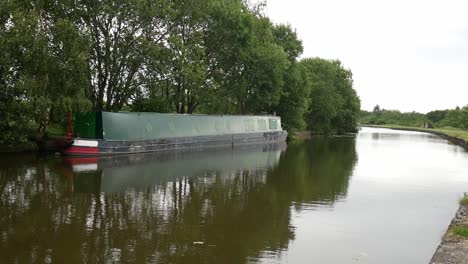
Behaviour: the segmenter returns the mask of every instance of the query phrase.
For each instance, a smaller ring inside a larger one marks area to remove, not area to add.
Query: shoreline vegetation
[[[51,0],[45,2],[4,0],[0,5],[0,76],[0,149],[21,150],[20,145],[45,139],[51,126],[67,127],[67,112],[72,116],[77,112],[100,111],[118,112],[123,111],[192,114],[256,115],[273,114],[281,116],[284,127],[289,133],[307,130],[325,134],[342,134],[356,130],[360,112],[360,100],[353,86],[353,73],[339,61],[319,58],[301,58],[303,47],[300,37],[290,24],[275,24],[265,15],[263,2],[255,4],[240,0],[160,1],[86,1],[82,0],[70,1]]]
[[[388,128],[400,130],[407,130],[425,132],[438,135],[468,150],[468,105],[461,107],[458,106],[453,109],[435,110],[429,112],[425,114],[416,112],[401,112],[397,110],[389,110],[381,108],[378,104],[370,111],[361,110],[360,119],[361,126]]]

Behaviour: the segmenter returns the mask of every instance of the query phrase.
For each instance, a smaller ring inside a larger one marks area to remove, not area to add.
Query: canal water
[[[108,158],[80,158],[68,159],[55,156],[39,157],[32,155],[0,155],[0,263],[310,263],[412,263],[428,263],[458,207],[458,201],[468,189],[468,153],[461,148],[430,134],[382,129],[364,128],[356,137],[319,138],[297,143],[247,146],[233,148],[123,156]]]

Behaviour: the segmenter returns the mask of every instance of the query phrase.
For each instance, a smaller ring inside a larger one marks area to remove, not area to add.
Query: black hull
[[[185,137],[160,139],[156,140],[132,141],[110,141],[102,140],[80,139],[74,141],[93,142],[98,146],[92,146],[72,144],[70,147],[64,149],[63,152],[65,155],[76,156],[89,156],[112,155],[138,153],[144,153],[162,151],[166,151],[201,148],[212,147],[235,146],[249,144],[259,144],[279,142],[285,141],[287,137],[287,131],[275,131],[271,132],[253,133],[234,134],[215,136],[207,136]]]

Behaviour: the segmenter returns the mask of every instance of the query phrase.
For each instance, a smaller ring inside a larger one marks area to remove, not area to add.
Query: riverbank
[[[468,131],[452,129],[442,129],[434,128],[432,129],[428,128],[414,127],[410,127],[394,125],[369,125],[363,124],[362,127],[386,128],[397,130],[412,131],[424,132],[434,134],[448,140],[453,143],[462,147],[468,150]]]
[[[442,241],[436,250],[429,264],[453,264],[468,263],[468,198],[466,195],[461,203],[460,207],[445,234],[442,239]]]
[[[39,149],[37,144],[33,141],[29,141],[24,143],[13,145],[1,145],[0,143],[0,154],[5,153],[22,153],[37,152]]]
[[[296,131],[291,135],[290,140],[296,140],[300,141],[305,140],[309,140],[313,138],[313,137],[317,137],[326,136],[323,134],[316,134],[312,133],[309,131]],[[340,137],[355,137],[357,133],[353,133],[349,132],[342,135],[334,134],[327,135],[329,136],[327,137],[335,137],[333,138]]]
[[[49,141],[58,138],[62,138],[66,135],[67,131],[62,125],[55,123],[50,123],[47,129],[45,134],[42,138],[38,140],[39,137],[33,133],[30,133],[27,141],[23,142],[19,142],[7,144],[0,144],[0,154],[11,153],[30,153],[39,152],[44,145]]]

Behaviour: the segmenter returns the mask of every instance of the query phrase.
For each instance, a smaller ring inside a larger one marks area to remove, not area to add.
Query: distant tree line
[[[280,115],[286,128],[291,131],[308,129],[320,133],[341,133],[354,130],[359,116],[360,102],[353,87],[352,73],[338,61],[315,58],[298,59],[303,50],[301,41],[290,25],[274,24],[262,13],[262,4],[252,5],[242,0],[200,0],[196,1],[162,0],[2,0],[0,6],[0,144],[12,144],[44,136],[50,124],[64,123],[65,112],[92,111],[139,111],[218,114],[243,114],[276,113]]]
[[[360,122],[364,124],[387,125],[417,126],[421,126],[425,121],[437,128],[455,128],[468,130],[468,105],[462,108],[458,107],[454,109],[438,110],[431,111],[426,114],[418,113],[416,112],[402,113],[396,110],[389,110],[381,109],[378,105],[374,107],[373,112],[367,111],[361,111]]]

